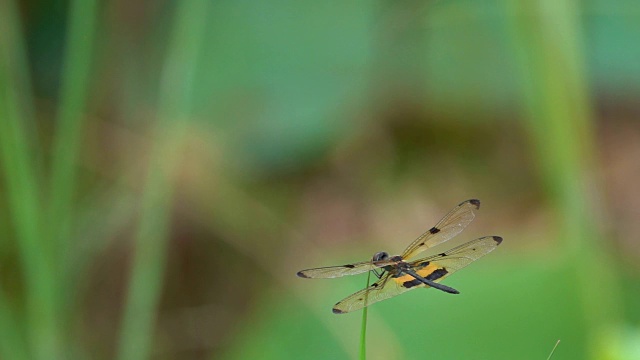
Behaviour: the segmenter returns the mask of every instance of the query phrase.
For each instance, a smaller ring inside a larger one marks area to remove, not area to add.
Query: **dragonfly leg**
[[[377,278],[380,279],[381,279],[385,272],[385,270],[380,270],[378,273],[378,269],[373,269],[372,271]]]

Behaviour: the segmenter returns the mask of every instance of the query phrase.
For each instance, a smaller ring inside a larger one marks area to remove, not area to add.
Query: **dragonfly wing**
[[[333,308],[333,312],[337,314],[345,313],[361,309],[367,306],[380,301],[388,299],[410,290],[410,288],[405,288],[395,282],[390,274],[386,274],[382,279],[368,287],[351,295],[337,303]]]
[[[413,269],[420,275],[430,280],[438,282],[455,272],[463,268],[492,251],[502,242],[502,238],[498,236],[488,236],[473,240],[443,253],[411,262]]]
[[[488,236],[471,241],[443,253],[411,262],[412,269],[419,275],[429,280],[438,282],[454,272],[459,270],[492,251],[502,242],[502,238],[497,236]],[[416,288],[429,288],[426,284],[408,274],[403,274],[397,278],[388,273],[382,279],[367,288],[353,294],[337,303],[333,309],[333,313],[340,314],[357,310],[377,302],[385,300]]]
[[[333,278],[363,273],[383,267],[395,263],[390,261],[366,261],[357,263],[334,266],[324,267],[302,270],[297,273],[297,276],[304,278]]]
[[[474,219],[475,215],[474,210],[480,209],[480,201],[476,199],[472,199],[463,202],[453,209],[433,227],[417,238],[414,242],[409,245],[402,255],[404,259],[412,258],[421,252],[429,248],[444,242],[456,236]]]

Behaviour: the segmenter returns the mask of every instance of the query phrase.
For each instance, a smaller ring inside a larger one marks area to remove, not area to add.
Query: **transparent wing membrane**
[[[395,262],[386,260],[374,261],[368,261],[350,264],[335,266],[323,267],[303,270],[298,272],[297,275],[304,278],[333,278],[363,273],[386,266],[395,264]]]
[[[358,310],[377,302],[388,299],[414,289],[434,287],[442,291],[453,293],[459,293],[455,289],[436,284],[455,272],[467,266],[492,251],[502,242],[502,238],[498,236],[489,236],[476,239],[439,254],[426,257],[417,260],[407,261],[425,250],[449,240],[459,234],[475,217],[475,212],[480,206],[480,200],[472,199],[461,203],[453,209],[433,227],[412,242],[400,256],[389,257],[387,253],[381,252],[376,254],[372,260],[350,264],[316,268],[299,271],[297,275],[304,278],[333,278],[364,273],[372,270],[380,279],[372,285],[349,296],[337,303],[333,308],[333,312],[339,314]]]
[[[420,275],[432,281],[439,282],[448,276],[472,263],[492,251],[502,242],[502,238],[497,236],[488,236],[471,241],[443,253],[411,262],[412,269]],[[377,302],[388,299],[414,289],[430,287],[406,274],[395,278],[388,274],[380,280],[367,288],[353,294],[337,303],[333,308],[333,312],[339,314],[358,310]]]
[[[409,245],[402,255],[403,259],[408,259],[414,257],[421,252],[429,248],[437,245],[449,240],[457,235],[474,219],[475,215],[474,210],[480,209],[480,201],[476,199],[472,199],[463,202],[453,209],[433,227],[417,238],[414,242]]]

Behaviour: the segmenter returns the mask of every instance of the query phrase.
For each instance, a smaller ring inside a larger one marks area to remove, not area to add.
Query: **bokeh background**
[[[561,342],[553,359],[640,359],[640,3],[636,0],[531,0],[182,1],[1,0],[0,9],[0,359],[352,359],[358,357],[361,313],[333,315],[332,304],[365,286],[366,276],[328,280],[306,280],[294,276],[299,269],[367,260],[380,249],[396,254],[459,202],[474,197],[483,202],[475,221],[459,236],[434,252],[485,235],[501,235],[505,240],[497,250],[445,281],[462,295],[420,290],[372,306],[369,310],[367,353],[369,359],[546,359],[558,338]]]

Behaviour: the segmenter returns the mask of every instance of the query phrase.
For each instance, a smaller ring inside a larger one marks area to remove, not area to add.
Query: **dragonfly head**
[[[389,254],[386,252],[376,252],[378,253],[374,254],[373,259],[374,263],[375,261],[386,260],[388,257],[389,259]]]

